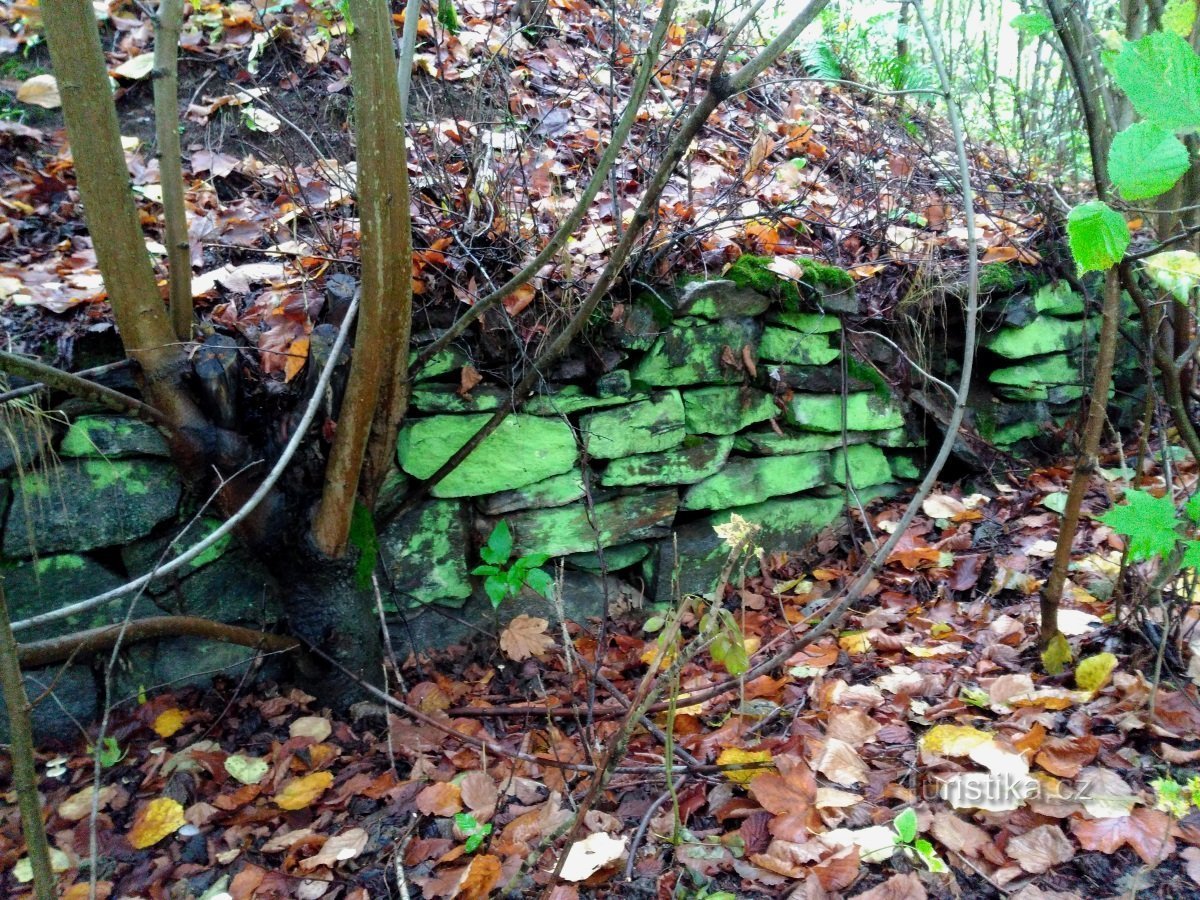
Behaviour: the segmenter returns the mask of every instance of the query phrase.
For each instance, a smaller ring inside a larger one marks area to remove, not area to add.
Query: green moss
[[[773,258],[745,254],[738,259],[724,275],[742,288],[749,288],[780,301],[787,309],[798,309],[805,298],[802,287],[810,288],[809,293],[816,293],[819,288],[835,291],[850,290],[854,285],[849,274],[842,269],[824,264],[808,258],[790,258],[804,270],[804,281],[800,284],[781,277],[770,269]]]
[[[1010,266],[1005,263],[996,262],[983,265],[979,272],[979,288],[980,292],[1010,293],[1015,290],[1015,282]]]
[[[851,379],[855,379],[872,385],[872,392],[883,400],[891,397],[891,387],[875,368],[847,355],[846,361],[847,365],[847,374]]]

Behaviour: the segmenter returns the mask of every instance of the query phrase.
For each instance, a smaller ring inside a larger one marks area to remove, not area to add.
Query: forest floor
[[[519,620],[496,641],[395,661],[397,708],[363,704],[348,721],[330,716],[299,686],[219,681],[212,691],[149,694],[144,703],[115,709],[100,770],[86,743],[41,752],[42,792],[66,897],[89,896],[85,861],[96,843],[98,897],[482,898],[508,890],[516,896],[689,898],[1152,897],[1200,897],[1200,812],[1187,802],[1200,755],[1200,707],[1184,639],[1157,654],[1160,613],[1116,604],[1125,542],[1097,517],[1121,497],[1129,475],[1116,455],[1088,498],[1063,623],[1076,662],[1047,676],[1036,648],[1038,591],[1048,571],[1067,468],[1015,472],[932,495],[870,590],[836,633],[814,642],[772,674],[730,683],[707,649],[682,668],[673,708],[654,708],[630,733],[620,768],[583,818],[557,879],[565,827],[585,797],[640,681],[696,642],[701,609],[684,614],[679,648],[665,648],[643,614],[608,622],[602,651],[596,624],[561,629]],[[351,160],[346,45],[331,3],[293,3],[276,24],[246,3],[197,7],[181,78],[198,303],[204,320],[239,332],[261,350],[261,376],[284,384],[297,374],[326,275],[353,271],[354,226],[341,173]],[[815,253],[852,271],[873,316],[890,309],[918,270],[956,278],[965,238],[954,196],[944,192],[945,146],[920,108],[906,111],[835,88],[796,85],[763,92],[719,115],[672,194],[650,272],[717,270],[739,251]],[[459,3],[464,30],[452,36],[430,20],[415,104],[427,120],[413,143],[421,325],[434,328],[475,296],[486,275],[525,257],[518,210],[531,209],[543,233],[567,207],[603,138],[606,104],[604,29],[585,27],[598,13],[583,2],[552,3],[557,37],[515,46],[518,59],[483,65],[509,4]],[[17,3],[7,7],[0,84],[0,324],[13,344],[73,369],[112,359],[117,350],[55,110],[45,92],[46,58]],[[726,595],[750,656],[783,646],[815,623],[813,605],[833,597],[899,517],[904,497],[877,503],[849,528],[824,534],[806,554],[755,559]],[[602,193],[563,264],[506,307],[531,353],[565,300],[584,292],[637,194],[644,165],[703,76],[695,22],[672,37],[672,59],[659,75],[661,94],[618,168],[616,197]],[[149,78],[133,62],[150,44],[149,24],[130,6],[114,5],[109,44],[132,172],[148,228],[157,224]],[[1047,228],[1025,188],[1037,181],[980,155],[985,260],[1032,264]],[[0,894],[22,897],[28,872],[14,803],[0,808]],[[467,164],[485,144],[519,163],[497,161],[489,228],[472,230],[479,173]],[[668,791],[664,733],[686,767]],[[1140,487],[1161,494],[1173,486],[1147,461]],[[520,132],[463,125],[486,116],[526,123]],[[1173,609],[1178,634],[1189,634],[1196,617],[1188,603]],[[1198,473],[1181,462],[1171,479],[1191,485]],[[693,698],[718,683],[730,689],[702,701]],[[648,21],[625,23],[640,38]]]

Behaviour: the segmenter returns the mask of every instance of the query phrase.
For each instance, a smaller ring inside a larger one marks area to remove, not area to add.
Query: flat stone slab
[[[412,390],[411,405],[415,410],[425,413],[464,413],[494,411],[511,400],[508,394],[495,387],[478,386],[464,397],[459,392],[459,386],[447,384],[420,384]]]
[[[720,437],[710,440],[688,437],[680,447],[659,453],[641,454],[611,461],[601,476],[601,485],[608,486],[693,484],[717,472],[724,464],[733,445],[733,437]]]
[[[121,545],[149,534],[157,525],[175,516],[181,494],[181,485],[175,468],[168,462],[149,459],[123,460],[84,459],[64,461],[60,466],[27,475],[15,483],[13,503],[4,534],[3,551],[7,557],[26,557],[63,551],[81,552],[100,547]]]
[[[871,443],[885,447],[905,447],[911,444],[903,428],[871,432],[855,431],[846,433],[844,442],[842,435],[800,431],[789,428],[782,434],[766,430],[739,433],[735,439],[735,445],[740,451],[762,455],[785,455],[832,450],[848,445]]]
[[[11,619],[17,621],[73,604],[120,586],[125,581],[112,571],[89,558],[79,554],[56,554],[23,561],[0,568]],[[17,632],[18,641],[23,642],[51,638],[78,631],[104,626],[122,620],[129,603],[129,598],[118,598],[103,606],[43,625]],[[144,611],[154,612],[148,600],[137,604]]]
[[[1066,320],[1044,315],[1039,316],[1027,325],[1019,328],[1004,328],[984,341],[984,347],[999,355],[1013,360],[1056,353],[1065,353],[1081,344],[1086,327],[1094,337],[1097,327],[1095,323],[1082,320]]]
[[[780,310],[772,313],[767,320],[772,324],[778,324],[797,331],[808,334],[827,334],[836,333],[841,330],[841,320],[839,316],[828,313],[820,312],[815,313]]]
[[[1086,309],[1083,297],[1072,289],[1069,283],[1065,281],[1059,281],[1054,283],[1045,285],[1035,294],[1033,300],[1037,312],[1055,316],[1073,316],[1082,315]]]
[[[494,433],[490,435],[452,472],[430,491],[434,497],[458,497],[491,494],[526,486],[569,471],[576,466],[578,455],[574,432],[566,422],[553,418],[514,414],[505,419]],[[485,414],[473,415],[443,415],[409,421],[400,432],[397,454],[401,468],[416,479],[426,479],[433,474],[477,433],[491,417]]]
[[[479,498],[477,505],[481,512],[487,515],[499,515],[523,509],[551,508],[565,505],[585,497],[585,490],[582,475],[576,470],[562,475],[558,475],[524,487]]]
[[[779,413],[771,396],[753,388],[733,386],[695,388],[682,393],[686,430],[691,434],[731,435],[757,423],[770,419]]]
[[[832,346],[829,333],[806,333],[785,327],[768,326],[764,329],[759,348],[759,357],[763,360],[805,366],[822,366],[831,363],[840,356],[840,350]]]
[[[835,450],[831,460],[833,478],[838,484],[847,485],[847,471],[853,488],[864,488],[893,481],[893,473],[886,454],[878,447],[868,444],[861,444]]]
[[[843,428],[843,395],[794,394],[787,406],[787,417],[793,425],[806,430],[840,434]],[[904,423],[903,413],[894,403],[869,392],[859,392],[845,395],[845,428],[849,431],[880,431],[901,428]]]
[[[165,437],[152,426],[139,420],[121,416],[90,415],[79,417],[73,421],[58,450],[60,457],[101,457],[114,458],[130,456],[152,456],[169,457],[169,450]]]
[[[690,281],[680,287],[674,301],[676,315],[697,316],[714,319],[755,316],[761,315],[771,305],[769,298],[749,288],[742,287],[728,279],[715,279],[704,281]]]
[[[681,319],[657,338],[634,372],[634,381],[654,386],[682,386],[713,383],[739,383],[744,379],[741,364],[744,348],[748,346],[751,357],[755,358],[761,327],[755,319],[726,319],[715,323],[706,323],[701,320]]]
[[[683,403],[678,391],[670,390],[654,396],[648,400],[587,414],[580,419],[580,431],[589,456],[598,459],[614,459],[639,454],[668,450],[680,446],[685,436]]]
[[[793,494],[827,482],[830,477],[830,458],[825,452],[785,456],[730,459],[721,471],[692,486],[685,492],[681,506],[683,510],[720,509],[756,503],[777,496]]]
[[[1014,388],[1022,400],[1031,401],[1048,399],[1050,387],[1067,386],[1082,389],[1082,378],[1079,367],[1071,361],[1068,354],[1061,353],[1027,360],[1018,365],[995,370],[989,376],[989,382],[1004,388]]]
[[[778,383],[794,390],[815,393],[830,393],[841,392],[844,388],[847,392],[872,391],[876,385],[849,372],[844,377],[840,367],[831,365],[819,366],[799,366],[787,364],[778,364],[765,367],[767,380],[773,384]]]
[[[558,556],[595,551],[598,540],[602,546],[613,546],[668,535],[678,506],[678,496],[675,490],[663,490],[624,496],[594,504],[590,520],[585,503],[578,503],[554,509],[519,512],[505,517],[514,535],[514,553],[518,555],[541,553]]]
[[[380,552],[393,578],[397,591],[411,599],[413,605],[433,603],[460,607],[472,594],[467,555],[470,547],[466,512],[461,501],[433,500],[388,523],[378,534]]]
[[[640,563],[651,552],[651,545],[645,542],[636,542],[604,549],[602,567],[599,553],[594,552],[574,554],[564,558],[567,565],[585,571],[599,574],[603,569],[611,573]]]
[[[614,406],[646,399],[649,395],[639,392],[610,393],[604,396],[592,396],[576,385],[569,385],[529,398],[521,407],[521,412],[533,415],[546,416],[564,416],[587,410]]]

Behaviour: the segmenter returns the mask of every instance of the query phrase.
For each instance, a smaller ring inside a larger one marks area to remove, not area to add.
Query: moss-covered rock
[[[572,470],[576,466],[578,454],[574,433],[569,424],[554,418],[516,414],[508,416],[453,472],[431,489],[434,497],[479,496],[526,486]],[[491,416],[480,415],[442,415],[408,421],[400,433],[397,454],[400,467],[415,478],[425,479],[432,475],[482,428]]]
[[[761,315],[770,306],[770,299],[757,291],[740,285],[729,279],[690,280],[679,287],[674,304],[676,315],[697,316],[709,319],[719,319],[756,316]]]
[[[788,420],[801,429],[831,433],[841,433],[843,428],[843,395],[793,394],[787,408]],[[849,431],[881,431],[901,428],[905,418],[897,405],[872,393],[861,392],[845,395],[845,428]]]
[[[420,384],[412,391],[411,404],[414,409],[423,413],[464,413],[493,411],[510,401],[510,394],[494,387],[478,386],[464,397],[460,392],[460,387],[449,384]]]
[[[1027,359],[1018,365],[995,370],[989,376],[989,382],[1007,389],[1004,394],[1025,401],[1048,400],[1050,388],[1061,386],[1081,388],[1082,382],[1078,367],[1072,363],[1067,354],[1062,353]]]
[[[1082,315],[1085,310],[1085,304],[1082,296],[1073,290],[1069,283],[1063,280],[1042,286],[1034,296],[1034,305],[1038,313],[1056,316],[1073,316]]]
[[[853,370],[847,372],[844,378],[840,366],[803,366],[780,364],[765,367],[766,375],[769,382],[783,385],[794,390],[815,393],[837,393],[844,389],[848,392],[867,391],[877,390],[878,385],[875,380],[857,376]]]
[[[893,474],[886,455],[880,448],[869,444],[860,444],[835,450],[832,457],[832,474],[834,481],[842,485],[847,484],[847,471],[851,485],[857,489],[869,487],[890,482]]]
[[[648,400],[587,414],[580,419],[580,431],[589,456],[598,459],[613,459],[639,454],[668,450],[679,446],[685,438],[683,402],[678,391],[670,390],[656,395]]]
[[[392,573],[396,590],[413,605],[434,603],[460,607],[473,592],[468,567],[469,540],[466,514],[461,501],[435,501],[426,503],[386,525],[378,534],[379,548],[388,571]]]
[[[984,346],[993,352],[1010,359],[1020,359],[1057,353],[1066,353],[1082,343],[1086,327],[1094,338],[1097,325],[1093,322],[1065,320],[1049,316],[1040,316],[1022,328],[1004,328],[984,341]]]
[[[529,398],[521,407],[521,412],[532,415],[549,416],[566,416],[592,409],[611,407],[646,399],[648,394],[638,392],[610,393],[601,393],[597,384],[597,396],[593,396],[577,385],[566,385]]]
[[[624,496],[593,504],[591,517],[584,503],[552,509],[517,512],[506,518],[514,537],[514,552],[519,555],[538,553],[558,556],[595,551],[598,540],[601,546],[611,546],[667,536],[678,506],[678,496],[675,490],[663,490]]]
[[[14,622],[79,602],[124,584],[124,580],[114,572],[85,556],[78,554],[60,554],[5,564],[0,569],[11,618]],[[107,604],[48,624],[21,631],[18,636],[21,641],[40,640],[120,622],[127,608],[130,598],[118,598]],[[151,608],[149,603],[141,603],[143,616]]]
[[[64,461],[61,465],[31,474],[17,481],[3,542],[4,556],[26,557],[63,551],[81,552],[97,548],[124,544],[143,536],[176,513],[182,490],[176,469],[168,462],[152,459],[112,460],[90,458]]]
[[[740,452],[761,455],[785,455],[834,450],[846,444],[851,445],[870,443],[886,447],[903,447],[909,445],[909,439],[903,428],[871,432],[862,431],[848,432],[843,440],[843,434],[800,431],[788,428],[781,435],[773,430],[748,431],[738,434],[735,439],[735,445]]]
[[[693,484],[717,472],[724,464],[733,445],[733,437],[706,439],[689,436],[678,448],[662,452],[636,455],[611,461],[601,476],[600,483],[608,487],[624,487],[640,485],[652,485]]]
[[[603,570],[613,572],[633,566],[640,562],[650,553],[651,545],[645,542],[637,542],[606,548],[603,553],[603,566],[599,554],[595,552],[573,554],[565,557],[566,564],[574,568],[589,572],[599,573]]]
[[[773,258],[744,254],[727,270],[725,277],[740,286],[750,288],[781,303],[786,310],[798,311],[805,306],[817,306],[824,309],[856,314],[858,306],[852,278],[844,270],[802,257],[789,257],[788,261],[799,266],[804,276],[799,282],[781,276],[771,269]]]
[[[459,369],[468,364],[468,358],[459,350],[452,348],[447,348],[434,355],[425,366],[416,375],[415,380],[419,382],[433,379]],[[417,349],[410,352],[409,361],[410,366],[414,364],[421,354],[421,350]]]
[[[799,366],[824,366],[840,357],[840,351],[831,345],[830,335],[826,333],[805,333],[784,327],[768,326],[764,329],[759,348],[759,357],[763,360],[771,362],[786,363]]]
[[[151,425],[129,417],[102,415],[90,415],[77,417],[72,423],[59,448],[59,455],[65,457],[84,457],[169,456],[169,450],[165,438]]]
[[[827,482],[830,477],[830,458],[825,452],[784,456],[730,459],[722,470],[687,489],[683,497],[681,508],[685,510],[718,509],[756,503],[773,497],[793,494]]]
[[[755,389],[729,386],[723,387],[697,388],[682,393],[687,433],[695,434],[731,435],[755,423],[765,421],[777,415],[777,409],[771,396]]]
[[[481,512],[488,515],[499,515],[523,509],[550,508],[566,505],[584,497],[585,491],[582,475],[576,470],[562,475],[557,475],[524,487],[479,498],[477,505]]]
[[[653,386],[686,386],[698,384],[740,383],[743,379],[742,357],[747,347],[752,358],[756,358],[761,327],[756,320],[747,318],[700,324],[704,320],[682,319],[657,338],[634,372],[634,381]]]
[[[788,328],[807,334],[832,334],[841,331],[841,320],[839,316],[824,312],[800,312],[781,310],[769,314],[768,321],[772,324],[782,325]]]
[[[1011,267],[1005,263],[998,262],[984,264],[980,269],[978,275],[979,289],[981,293],[990,293],[1005,294],[1013,292],[1016,288],[1016,283]]]

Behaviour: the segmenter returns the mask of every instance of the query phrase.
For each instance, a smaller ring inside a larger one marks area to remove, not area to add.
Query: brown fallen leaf
[[[1008,854],[1027,872],[1034,874],[1041,874],[1060,864],[1071,860],[1075,854],[1075,847],[1057,825],[1042,825],[1016,837],[1009,841],[1007,848]]]
[[[458,786],[450,782],[436,782],[429,785],[418,793],[415,799],[415,803],[419,811],[426,815],[449,817],[462,811],[461,792]]]
[[[1175,846],[1171,833],[1172,820],[1165,812],[1138,806],[1129,815],[1102,819],[1087,819],[1076,817],[1071,818],[1071,830],[1084,849],[1111,854],[1127,844],[1147,865],[1154,866],[1174,852]]]
[[[855,895],[851,900],[925,900],[927,894],[919,877],[914,873],[903,873],[894,875],[886,881],[862,893]]]
[[[548,620],[523,614],[514,618],[500,634],[500,648],[512,661],[521,661],[530,657],[541,658],[554,644],[553,638],[545,632],[549,625]]]

